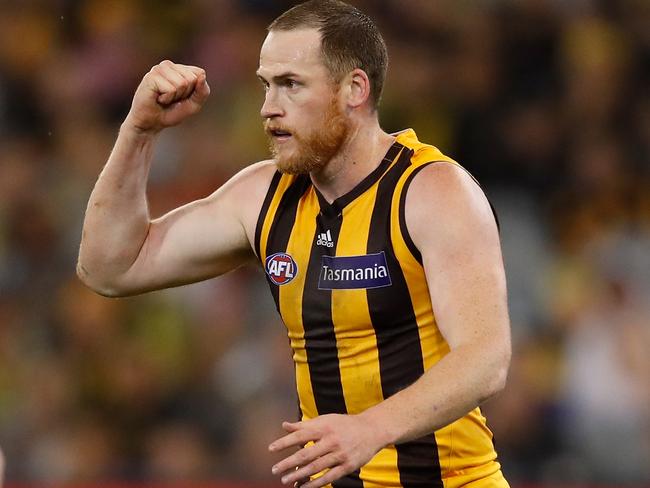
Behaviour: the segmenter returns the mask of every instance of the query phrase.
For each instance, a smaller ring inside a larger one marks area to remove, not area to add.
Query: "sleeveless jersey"
[[[441,161],[457,164],[434,147],[420,142],[411,129],[399,133],[380,165],[348,193],[329,204],[312,184],[308,175],[275,174],[262,207],[255,234],[255,251],[263,265],[278,310],[287,328],[293,355],[299,402],[303,420],[329,413],[356,414],[378,403],[411,384],[450,351],[436,324],[420,254],[410,237],[405,222],[405,193],[414,176],[427,165]],[[480,411],[478,407],[466,416],[423,438],[382,449],[367,465],[333,484],[335,488],[383,486],[398,487],[508,487],[497,462],[491,434]]]

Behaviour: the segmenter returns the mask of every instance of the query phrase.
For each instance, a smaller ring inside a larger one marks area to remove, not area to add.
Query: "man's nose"
[[[278,100],[277,91],[271,87],[267,90],[265,95],[265,99],[260,112],[261,116],[266,119],[283,115],[283,110],[282,110]]]

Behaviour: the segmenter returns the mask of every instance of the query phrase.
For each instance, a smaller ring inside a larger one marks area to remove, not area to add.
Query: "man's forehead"
[[[308,28],[310,29],[282,30],[275,30],[270,32],[267,36],[261,48],[260,55],[260,70],[269,69],[273,70],[280,69],[307,67],[322,63],[320,47],[321,43],[320,34],[316,29]]]

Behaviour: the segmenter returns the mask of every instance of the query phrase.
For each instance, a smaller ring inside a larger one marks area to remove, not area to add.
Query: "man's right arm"
[[[253,257],[251,245],[256,217],[275,168],[271,162],[260,163],[245,169],[207,198],[190,203],[154,220],[149,216],[146,194],[147,182],[155,139],[160,130],[179,123],[199,110],[210,92],[202,69],[163,62],[146,75],[135,94],[131,111],[123,123],[114,148],[97,182],[89,200],[84,223],[77,270],[82,281],[96,292],[108,296],[124,296],[197,281],[219,275],[237,267]]]

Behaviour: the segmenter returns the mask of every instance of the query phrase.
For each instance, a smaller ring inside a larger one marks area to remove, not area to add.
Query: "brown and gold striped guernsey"
[[[258,220],[255,237],[255,250],[264,267],[276,305],[288,330],[295,366],[297,388],[303,420],[330,413],[359,413],[411,384],[450,350],[436,324],[420,255],[406,229],[404,213],[406,189],[419,170],[435,162],[454,162],[434,147],[419,142],[413,130],[400,132],[379,166],[347,194],[328,204],[311,183],[309,176],[274,175]],[[333,484],[335,488],[384,486],[397,487],[508,487],[497,462],[491,434],[480,411],[477,407],[470,414],[423,438],[382,449],[366,466]]]

